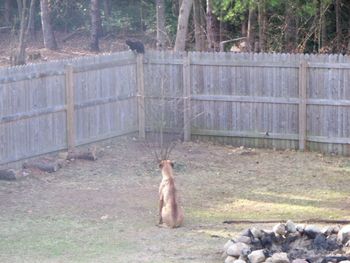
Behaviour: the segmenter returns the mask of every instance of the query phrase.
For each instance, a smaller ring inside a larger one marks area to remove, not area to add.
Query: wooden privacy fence
[[[117,54],[63,61],[51,62],[42,64],[0,69],[0,164],[11,162],[92,142],[138,131],[137,116],[137,104],[136,63],[135,56],[130,52],[123,52]]]
[[[155,105],[161,105],[160,101],[165,99],[168,103],[166,118],[169,129],[179,128],[184,130],[185,138],[203,136],[216,137],[218,140],[239,145],[245,145],[257,147],[264,147],[312,149],[343,154],[350,154],[350,60],[348,56],[336,55],[270,54],[196,53],[170,53],[148,52],[145,58],[145,98],[146,112],[152,112],[151,108]],[[161,79],[165,80],[164,96],[159,97],[159,83]],[[146,124],[152,125],[146,114]]]
[[[191,136],[200,137],[214,137],[221,142],[257,147],[268,147],[302,149],[308,148],[330,153],[350,154],[350,60],[349,56],[335,55],[273,54],[235,53],[170,53],[148,52],[145,58],[145,86],[146,112],[152,112],[148,109],[154,105],[160,105],[159,86],[160,79],[165,79],[165,100],[170,101],[166,119],[170,129],[176,127],[184,130],[186,140]],[[174,103],[178,108],[170,106]],[[178,98],[183,103],[177,103]]]
[[[129,133],[138,132],[140,137],[144,139],[146,133],[161,124],[168,131],[183,132],[185,141],[195,137],[210,137],[228,143],[257,147],[268,147],[318,150],[329,153],[350,154],[350,57],[340,55],[328,55],[229,53],[164,52],[148,51],[144,57],[135,55],[131,52],[123,52],[111,55],[11,68],[0,69],[0,164],[1,164]]]

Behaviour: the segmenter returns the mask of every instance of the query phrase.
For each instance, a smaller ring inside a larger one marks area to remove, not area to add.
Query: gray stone
[[[227,256],[224,262],[225,263],[233,263],[238,259],[236,257],[228,256]]]
[[[326,236],[328,236],[332,234],[333,228],[332,226],[327,226],[321,229],[321,233],[325,235]]]
[[[290,220],[289,219],[286,223],[286,229],[289,233],[293,233],[296,232],[296,225]]]
[[[309,262],[304,259],[295,259],[291,262],[294,263],[307,263]]]
[[[338,234],[339,230],[340,232],[340,227],[338,226],[334,226],[333,228],[333,232],[331,233],[336,234]]]
[[[257,228],[254,227],[250,229],[253,236],[253,237],[257,238],[261,238],[263,235],[263,231]]]
[[[224,247],[224,251],[227,251],[228,248],[235,243],[233,240],[229,240],[225,243]]]
[[[250,248],[247,244],[240,242],[239,242],[231,245],[226,251],[227,255],[235,257],[240,257],[238,256],[242,255],[242,251],[245,250],[250,249]]]
[[[345,243],[344,247],[349,248],[350,248],[350,239],[349,241]]]
[[[319,234],[321,234],[321,229],[318,227],[314,225],[307,225],[304,230],[304,232],[308,237],[313,239],[314,238]]]
[[[301,237],[301,233],[297,231],[293,233],[291,233],[287,236],[291,238],[296,238]]]
[[[250,237],[251,236],[251,232],[249,228],[244,230],[243,230],[240,235],[242,236],[246,236]]]
[[[324,235],[329,236],[333,234],[337,234],[339,231],[340,230],[338,226],[327,226],[323,228],[322,227],[321,231]]]
[[[280,253],[276,253],[272,255],[271,260],[272,258],[272,263],[287,263],[291,262],[289,261],[287,253],[282,252]]]
[[[249,258],[250,263],[260,263],[265,261],[266,259],[266,255],[265,257],[264,250],[262,249],[260,250],[256,250],[252,252],[248,255],[248,260]]]
[[[297,224],[296,226],[296,230],[301,233],[303,233],[305,228],[305,225],[303,224]]]
[[[274,233],[274,231],[270,229],[265,229],[263,230],[262,230],[264,234],[268,234],[269,235],[273,233]]]
[[[350,225],[345,225],[347,226],[344,226],[339,230],[337,238],[338,242],[342,243],[343,244],[347,243],[350,239]]]
[[[285,225],[281,223],[277,224],[273,227],[273,232],[274,232],[276,236],[284,236],[286,233],[287,232],[286,229]]]
[[[241,255],[239,259],[245,259],[243,260],[247,259],[247,256],[251,253],[251,249],[249,246],[248,248],[244,248],[241,252]]]
[[[236,239],[234,240],[237,242],[241,242],[249,245],[250,243],[251,245],[251,238],[247,236],[241,236]]]

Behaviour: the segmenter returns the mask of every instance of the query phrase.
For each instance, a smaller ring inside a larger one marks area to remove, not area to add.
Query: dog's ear
[[[160,162],[159,164],[159,168],[162,169],[164,165],[163,166],[163,162]]]

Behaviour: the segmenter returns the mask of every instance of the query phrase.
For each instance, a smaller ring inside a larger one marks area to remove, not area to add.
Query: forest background
[[[139,39],[150,49],[163,49],[207,51],[265,52],[302,53],[350,53],[350,1],[346,0],[230,0],[81,0],[77,1],[61,0],[0,0],[0,55],[0,59],[8,60],[11,65],[25,64],[27,60],[42,59],[43,55],[39,52],[28,55],[28,47],[38,39],[46,50],[59,50],[70,41],[80,40],[79,48],[91,52],[107,51],[105,47],[100,42],[107,41],[114,44],[114,49],[109,48],[109,51],[126,50],[125,39]],[[5,43],[9,54],[5,52],[1,42]]]

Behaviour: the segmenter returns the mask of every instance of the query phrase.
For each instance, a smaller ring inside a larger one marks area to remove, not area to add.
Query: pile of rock
[[[245,230],[237,237],[227,242],[224,247],[225,255],[226,256],[225,263],[243,263],[247,262],[254,263],[268,262],[275,263],[303,263],[310,262],[321,263],[333,262],[350,263],[350,224],[342,227],[336,226],[330,226],[322,228],[314,225],[295,224],[290,220],[285,223],[280,223],[275,225],[272,230],[264,230],[254,227]]]

